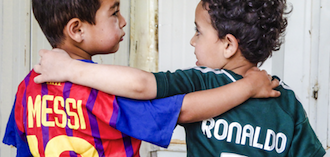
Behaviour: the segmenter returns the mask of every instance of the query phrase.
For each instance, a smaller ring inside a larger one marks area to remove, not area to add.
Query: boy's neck
[[[87,52],[84,50],[78,47],[73,45],[64,44],[58,47],[58,48],[62,49],[67,52],[69,56],[73,59],[77,59],[92,60],[92,55]]]
[[[234,58],[230,59],[230,61],[225,65],[224,69],[230,70],[237,74],[244,76],[248,70],[252,68],[252,67],[256,67],[257,65],[250,62],[244,57],[241,55],[239,55]]]
[[[228,69],[226,70],[230,70],[237,74],[242,75],[240,76],[245,76],[246,72],[253,67],[256,67],[256,65],[251,65],[253,64],[249,65],[245,65],[240,67],[236,67],[232,69]]]

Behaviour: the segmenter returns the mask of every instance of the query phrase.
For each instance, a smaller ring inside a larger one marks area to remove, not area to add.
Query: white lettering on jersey
[[[229,127],[228,133],[227,142],[231,142],[232,138],[232,136],[234,128],[236,128],[237,132],[236,136],[236,140],[235,143],[238,144],[240,143],[240,139],[242,130],[242,128],[240,124],[236,122],[234,122],[230,124]]]
[[[215,126],[214,135],[217,140],[224,140],[227,136],[228,129],[228,125],[227,121],[226,121],[222,119],[221,119],[217,121]],[[223,129],[224,128],[222,133],[223,134],[219,135],[219,131],[220,125],[223,125]],[[210,138],[209,136],[208,138]]]
[[[208,138],[211,138],[212,136],[211,131],[212,127],[213,129],[215,125],[215,122],[213,118],[210,119],[206,120],[205,120],[201,123],[203,123],[202,126],[202,131],[204,135],[206,134]]]
[[[262,145],[259,140],[260,134],[262,128],[258,126],[254,127],[248,124],[242,127],[239,123],[235,122],[229,123],[223,119],[218,119],[216,122],[213,118],[203,121],[201,127],[203,134],[207,136],[207,138],[212,138],[212,128],[213,130],[213,134],[215,138],[220,141],[226,140],[227,142],[231,142],[236,130],[236,135],[235,142],[236,144],[245,145],[247,140],[249,141],[248,146],[262,149],[266,151],[271,151],[275,150],[279,154],[284,152],[286,148],[287,140],[287,136],[281,132],[276,134],[273,130],[267,128],[266,138]],[[219,129],[222,128],[222,131]]]
[[[274,131],[269,129],[267,129],[267,133],[264,147],[264,150],[269,151],[270,151],[274,150],[275,146],[275,140],[272,140],[272,142],[270,146],[270,141],[271,137],[273,139],[275,139],[275,135],[276,136]]]
[[[286,135],[282,133],[278,133],[276,137],[276,150],[279,154],[280,153],[284,152],[287,140],[287,139]],[[277,146],[279,146],[278,142],[281,140],[279,140],[281,137],[282,141],[280,147]]]
[[[220,157],[248,157],[246,156],[241,155],[230,153],[221,153]]]
[[[253,147],[261,149],[263,148],[263,145],[258,143],[259,139],[260,132],[261,128],[260,127],[256,127],[255,133],[253,141]]]
[[[242,139],[241,141],[241,145],[245,145],[246,143],[246,139],[249,138],[249,146],[252,146],[253,138],[254,129],[253,126],[249,125],[245,125],[243,129]]]

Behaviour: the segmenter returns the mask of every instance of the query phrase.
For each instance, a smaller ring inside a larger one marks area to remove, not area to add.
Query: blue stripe
[[[110,120],[109,124],[111,127],[116,128],[116,125],[118,117],[119,106],[117,101],[117,97],[116,96],[113,102],[113,111],[112,116]]]
[[[124,146],[125,146],[126,156],[128,157],[132,157],[134,154],[133,148],[132,146],[131,137],[126,135],[122,133]]]
[[[99,127],[97,121],[97,119],[93,113],[92,113],[96,99],[98,94],[98,90],[92,89],[91,90],[90,95],[87,101],[86,106],[88,113],[89,120],[92,133],[93,138],[94,136],[95,148],[97,149],[99,156],[105,155],[104,154],[104,150],[103,146],[102,141],[100,138],[100,134]]]
[[[71,90],[72,84],[73,83],[67,82],[66,82],[63,89],[63,96],[64,100],[67,100],[69,98]],[[73,130],[68,127],[68,126],[67,124],[65,128],[67,136],[73,136]],[[70,119],[70,117],[67,113],[66,107],[65,105],[64,107],[64,111],[66,112],[67,118],[68,119]],[[66,103],[64,104],[66,105]]]
[[[25,80],[25,87],[24,94],[22,100],[23,110],[24,108],[23,117],[23,122],[25,130],[27,130],[27,107],[26,94],[26,90],[30,80],[31,72],[25,77],[24,82]],[[16,99],[15,102],[16,104]]]
[[[46,148],[46,146],[49,141],[49,128],[47,127],[43,127],[45,126],[41,125],[43,136],[43,148]],[[44,83],[40,86],[42,86],[41,93],[41,100],[43,96],[48,94],[48,90],[47,83]],[[47,120],[48,122],[48,114],[46,118]],[[41,107],[42,105],[42,100],[41,102]],[[45,105],[48,106],[48,104]]]
[[[70,96],[72,85],[72,83],[68,82],[67,82],[64,84],[63,93],[62,92],[64,100],[68,100],[66,99],[70,97]],[[67,136],[71,136],[72,138],[73,134],[73,130],[68,127],[68,125],[66,125],[65,130],[66,130],[66,134]],[[70,157],[77,157],[77,154],[74,152],[70,151]],[[65,105],[64,107],[64,111],[66,112],[67,118],[68,119],[70,119],[70,117],[67,113],[66,107]],[[64,104],[66,105],[66,103]]]

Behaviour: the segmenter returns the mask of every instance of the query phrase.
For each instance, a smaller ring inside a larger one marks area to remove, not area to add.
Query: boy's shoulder
[[[272,98],[275,99],[278,103],[278,104],[282,109],[285,112],[298,122],[298,123],[301,122],[305,121],[307,119],[307,115],[300,99],[296,94],[293,89],[289,86],[282,80],[278,77],[277,76],[273,76],[274,79],[278,79],[280,82],[279,86],[275,88],[277,90],[281,92],[281,96],[277,98]]]
[[[41,74],[36,73],[33,68],[25,77],[21,82],[19,85],[19,88],[27,87],[32,85],[35,86],[39,86],[43,84],[38,84],[34,82],[34,78],[39,75]],[[46,82],[48,83],[46,84],[61,85],[61,83]]]
[[[235,82],[238,80],[243,78],[241,75],[237,74],[232,71],[224,69],[214,69],[206,67],[197,67],[197,66],[192,68],[180,70],[175,71],[178,73],[194,73],[195,75],[203,77],[205,79],[209,79],[213,80],[214,79],[218,81],[219,81],[219,79],[224,81],[223,83],[225,84],[233,82]]]
[[[18,91],[22,91],[22,89],[25,89],[30,83],[31,80],[34,84],[34,79],[33,81],[34,77],[36,77],[38,74],[33,70],[31,70],[20,83],[18,87]]]
[[[200,90],[204,90],[218,87],[234,82],[238,79],[240,79],[239,76],[233,76],[229,71],[221,69],[213,69],[205,67],[194,67],[187,69],[180,69],[173,72],[169,71],[165,72],[154,73],[155,78],[157,83],[157,98],[159,98],[173,95],[187,93],[196,91]]]
[[[17,94],[25,94],[23,93],[29,94],[33,93],[36,94],[46,90],[47,92],[53,90],[58,91],[63,90],[64,87],[66,83],[73,84],[70,82],[48,82],[39,84],[34,82],[34,78],[41,74],[36,73],[33,69],[25,76],[25,77],[20,83],[17,90]],[[82,86],[80,85],[75,85],[77,86],[81,86],[80,89],[85,89],[83,88],[89,89],[86,91],[90,91],[91,88]]]

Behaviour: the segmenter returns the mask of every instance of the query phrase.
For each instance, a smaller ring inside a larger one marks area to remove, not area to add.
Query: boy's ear
[[[79,43],[80,42],[83,40],[83,36],[84,32],[82,27],[82,23],[80,19],[76,18],[74,18],[70,20],[67,24],[65,28],[65,30],[69,37],[73,40]]]
[[[224,53],[224,57],[226,58],[230,58],[235,55],[238,50],[238,42],[236,38],[236,37],[231,34],[227,34],[223,40],[224,41],[226,45]]]

